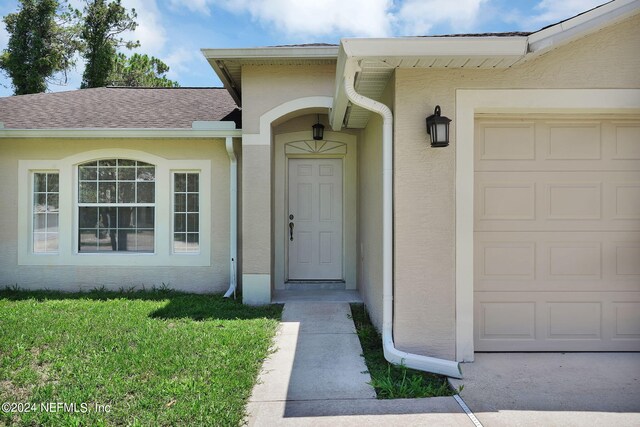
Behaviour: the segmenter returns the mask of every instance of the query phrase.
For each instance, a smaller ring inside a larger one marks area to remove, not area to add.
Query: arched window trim
[[[18,264],[25,265],[133,266],[139,267],[150,266],[211,266],[211,246],[218,243],[211,241],[211,209],[212,205],[211,160],[176,160],[168,159],[142,151],[127,149],[100,149],[75,154],[59,160],[19,160],[19,227]],[[153,253],[114,252],[108,254],[85,253],[79,252],[78,220],[78,166],[84,163],[114,158],[129,159],[156,165],[155,234],[155,247]],[[33,197],[32,174],[38,171],[58,171],[60,181],[60,222],[59,227],[60,239],[58,252],[54,253],[35,254],[32,249],[32,233],[31,204],[29,200]],[[174,171],[192,171],[200,174],[200,213],[199,217],[200,229],[200,244],[198,253],[180,253],[173,250],[172,178]]]

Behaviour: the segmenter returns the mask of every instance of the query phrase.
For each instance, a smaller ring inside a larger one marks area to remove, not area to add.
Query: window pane
[[[150,230],[139,230],[136,235],[137,241],[137,246],[136,250],[139,252],[145,252],[152,253],[154,250],[154,232]]]
[[[118,185],[118,203],[135,203],[135,182],[119,182]]]
[[[79,203],[97,203],[97,182],[79,182]]]
[[[135,160],[119,159],[117,162],[118,166],[134,166],[136,165],[136,161]]]
[[[106,160],[102,160],[98,161],[98,166],[103,167],[111,167],[116,166],[117,159],[107,159]]]
[[[136,175],[135,174],[135,168],[133,167],[119,167],[118,170],[118,180],[135,180]]]
[[[116,186],[115,182],[99,182],[98,191],[98,203],[114,203],[116,198]]]
[[[118,224],[119,228],[136,228],[136,213],[135,208],[118,208]]]
[[[197,213],[191,213],[187,214],[187,231],[190,232],[198,232],[199,230],[199,214]]]
[[[52,212],[57,212],[59,209],[58,196],[57,192],[53,194],[48,194],[47,197],[47,211]]]
[[[153,203],[155,199],[155,182],[139,182],[137,185],[137,203]]]
[[[140,208],[136,208],[136,224],[137,228],[145,228],[154,229],[154,213],[155,209],[152,207],[144,207]]]
[[[177,232],[186,232],[186,215],[184,214],[177,214],[175,215],[174,216],[174,231]]]
[[[34,215],[33,224],[33,228],[34,232],[44,232],[46,227],[46,214],[44,213],[35,213]]]
[[[199,198],[198,194],[187,194],[187,211],[190,212],[198,212],[199,210]]]
[[[99,180],[115,180],[116,178],[116,172],[115,174],[116,169],[113,167],[100,167],[98,170],[98,176]]]
[[[142,181],[153,181],[155,178],[155,168],[153,167],[138,167],[137,172],[137,180]]]
[[[199,234],[197,233],[188,233],[187,236],[187,251],[190,252],[198,252],[199,250]]]
[[[47,174],[47,192],[56,192],[56,194],[59,190],[59,182],[58,174],[53,174],[49,173],[51,174]]]
[[[46,173],[34,173],[34,192],[46,192]]]
[[[187,175],[183,173],[176,173],[174,176],[174,190],[176,193],[181,192],[185,192],[186,190],[186,183],[187,179],[186,177]]]
[[[92,228],[97,227],[99,222],[98,219],[98,208],[82,207],[79,210],[79,222],[80,228]]]
[[[34,212],[46,212],[47,194],[45,193],[38,193],[34,195]]]
[[[184,194],[177,194],[173,197],[175,198],[174,211],[177,213],[181,213],[186,212],[186,195]]]
[[[96,180],[97,178],[97,167],[81,166],[79,168],[79,174],[80,180]]]
[[[47,223],[46,228],[47,226],[47,232],[51,233],[54,232],[58,233],[58,227],[59,215],[57,214],[48,214],[47,217]]]
[[[199,174],[188,174],[188,182],[187,191],[190,192],[198,192],[199,190]]]

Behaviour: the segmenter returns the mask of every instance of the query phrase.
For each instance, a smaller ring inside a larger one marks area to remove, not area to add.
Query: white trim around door
[[[356,136],[347,134],[327,131],[323,141],[313,141],[310,130],[277,135],[275,136],[274,203],[274,226],[273,231],[274,253],[274,289],[285,289],[285,284],[289,277],[287,257],[287,250],[289,246],[289,238],[288,229],[289,219],[287,190],[288,186],[288,167],[289,159],[340,159],[342,167],[342,237],[341,241],[342,257],[340,279],[344,280],[346,289],[356,289],[356,211],[357,207],[356,186],[357,173],[356,166]]]

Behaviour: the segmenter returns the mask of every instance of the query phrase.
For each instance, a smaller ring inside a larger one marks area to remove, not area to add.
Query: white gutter
[[[236,285],[237,281],[236,272],[237,248],[237,163],[237,159],[234,150],[232,137],[226,137],[226,148],[230,161],[230,287],[224,295],[225,299],[236,294]]]
[[[358,67],[353,59],[348,59],[345,67],[344,80],[344,90],[349,100],[354,104],[378,114],[383,117],[383,133],[382,137],[383,151],[383,320],[382,335],[385,360],[395,364],[400,364],[411,368],[440,374],[460,379],[462,375],[458,362],[404,352],[396,348],[393,339],[393,259],[393,205],[393,116],[391,111],[386,105],[356,93],[354,86],[355,75]]]

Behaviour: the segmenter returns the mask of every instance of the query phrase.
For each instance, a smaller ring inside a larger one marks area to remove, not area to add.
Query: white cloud
[[[391,35],[393,15],[389,12],[393,5],[393,0],[210,0],[171,0],[171,4],[174,9],[185,8],[193,12],[209,14],[213,5],[237,14],[248,13],[254,21],[276,29],[290,36],[295,36],[303,38],[307,36],[318,36],[336,33],[343,35],[364,36],[372,37],[377,36],[387,36]]]
[[[188,65],[193,63],[196,60],[200,58],[199,51],[196,49],[191,49],[183,47],[179,47],[163,58],[163,61],[171,68],[167,74],[168,79],[179,80],[180,75],[183,73],[188,72],[193,68]]]
[[[407,0],[402,5],[398,13],[398,32],[403,35],[428,35],[433,27],[445,25],[454,33],[467,32],[471,30],[476,22],[481,4],[488,0]]]
[[[554,23],[574,16],[607,2],[607,0],[542,0],[534,7],[534,10],[539,12],[531,17],[531,22],[542,23]]]
[[[157,5],[156,0],[123,0],[121,4],[128,9],[135,9],[137,16],[136,20],[138,25],[135,31],[126,35],[127,40],[139,40],[141,44],[141,48],[135,49],[139,52],[157,56],[161,54],[167,41],[166,31],[162,21],[162,16]]]

